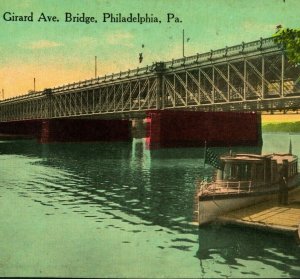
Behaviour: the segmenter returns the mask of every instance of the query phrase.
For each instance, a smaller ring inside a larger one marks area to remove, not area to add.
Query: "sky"
[[[36,90],[52,87],[87,79],[93,78],[95,74],[95,56],[97,56],[97,75],[101,76],[143,66],[150,65],[154,62],[175,59],[183,56],[182,43],[182,30],[185,29],[185,39],[190,38],[185,44],[185,56],[221,48],[228,46],[272,36],[276,30],[276,26],[280,24],[284,27],[299,28],[299,20],[300,0],[229,0],[76,0],[0,0],[0,90],[4,89],[4,98],[25,94],[34,88],[34,77]],[[103,22],[103,13],[121,14],[127,18],[131,13],[156,17],[162,23],[123,23]],[[65,22],[65,13],[69,13],[95,17],[98,23]],[[41,13],[52,18],[56,16],[60,22],[42,21],[38,22]],[[33,22],[25,21],[20,21],[20,16],[28,16],[33,14]],[[167,22],[167,13],[172,13],[179,20]],[[139,64],[139,55],[142,51],[144,60]],[[17,20],[9,21],[9,15],[15,15]]]

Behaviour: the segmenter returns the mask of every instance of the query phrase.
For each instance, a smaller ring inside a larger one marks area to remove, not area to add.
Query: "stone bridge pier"
[[[131,139],[131,135],[130,126],[131,122],[128,120],[113,120],[91,119],[48,119],[46,120],[42,120],[41,127],[40,135],[39,139],[41,143],[58,142],[82,142],[105,141],[128,141]]]
[[[261,114],[252,112],[247,113],[239,112],[211,112],[164,110],[166,111],[149,111],[146,118],[147,128],[147,145],[149,149],[175,147],[191,147],[204,146],[206,141],[207,146],[254,146],[262,144],[261,125]]]
[[[28,120],[4,122],[0,122],[0,138],[22,138],[27,137],[36,138],[41,143],[64,142],[81,142],[104,141],[127,141],[131,140],[131,122],[128,120],[111,120],[89,119],[44,119],[40,120]]]

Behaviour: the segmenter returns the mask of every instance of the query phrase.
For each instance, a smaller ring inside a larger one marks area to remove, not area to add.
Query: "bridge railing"
[[[136,76],[150,73],[154,71],[155,69],[155,64],[153,64],[153,65],[144,67],[126,71],[121,71],[118,73],[114,73],[107,75],[82,81],[71,83],[69,84],[56,87],[53,87],[52,90],[53,93],[60,92],[68,90],[77,89],[83,87],[88,87],[102,83],[106,82],[115,81]]]
[[[181,58],[174,60],[174,59],[165,63],[166,68],[170,68],[177,67],[183,65],[188,65],[194,63],[201,63],[220,58],[224,57],[237,55],[255,51],[260,50],[271,48],[280,48],[274,41],[274,37],[267,38],[258,40],[247,43],[242,42],[242,43],[237,45],[216,50],[212,50],[208,52],[187,57]]]
[[[1,100],[0,103],[2,103],[11,102],[15,100],[20,101],[30,99],[33,97],[39,97],[43,96],[43,91],[35,91],[35,92],[23,94],[23,95],[16,96],[5,99],[6,100]]]

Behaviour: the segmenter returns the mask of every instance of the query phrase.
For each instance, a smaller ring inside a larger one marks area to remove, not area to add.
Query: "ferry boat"
[[[197,201],[197,207],[196,211],[199,225],[213,221],[220,215],[230,211],[242,208],[273,198],[279,194],[280,182],[285,181],[288,191],[300,184],[300,179],[298,173],[298,158],[290,153],[286,154],[268,154],[264,155],[250,154],[232,154],[220,156],[220,169],[217,170],[216,177],[213,181],[209,182],[204,180],[199,183],[196,197]]]

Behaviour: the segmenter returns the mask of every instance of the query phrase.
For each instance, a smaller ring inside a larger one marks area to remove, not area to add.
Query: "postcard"
[[[300,46],[299,15],[300,1],[295,0],[53,0],[0,0],[0,273],[1,277],[173,278],[264,278],[299,277],[300,227],[300,180],[298,158],[300,154]]]

